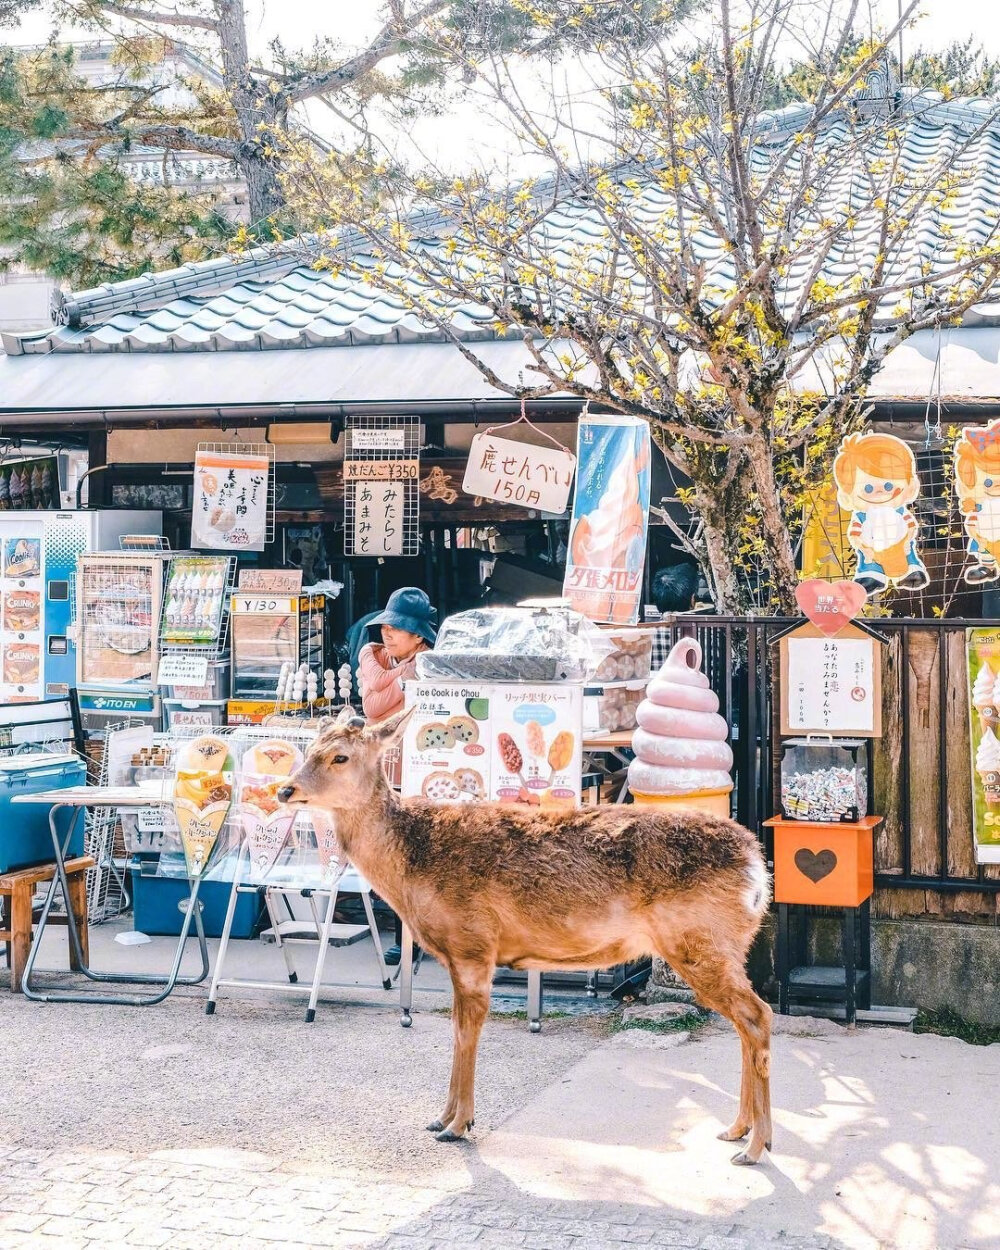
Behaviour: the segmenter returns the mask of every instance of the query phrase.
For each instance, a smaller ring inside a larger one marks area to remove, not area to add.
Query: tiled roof
[[[337,275],[312,269],[315,241],[309,239],[197,263],[62,297],[54,313],[58,328],[8,345],[18,352],[120,352],[256,350],[441,339],[439,328],[415,314],[409,301],[376,288],[363,274],[374,263],[365,256],[363,240],[347,234],[336,250],[353,262]],[[928,207],[912,225],[893,277],[904,280],[920,272],[920,266],[945,267],[958,242],[975,245],[996,229],[1000,210],[1000,122],[994,102],[975,99],[947,101],[935,92],[911,93],[904,103],[904,163],[913,173],[947,159],[961,178],[961,189],[942,206]],[[583,200],[564,197],[546,215],[541,229],[547,253],[578,260],[603,249],[604,227],[597,211]],[[807,109],[793,106],[758,119],[756,159],[762,168],[802,125]],[[829,257],[823,276],[839,286],[868,262],[878,246],[876,232],[861,222],[847,247]],[[489,311],[481,304],[456,302],[443,308],[454,331],[470,340],[494,337]],[[695,241],[715,284],[724,289],[733,279],[732,261],[718,238],[705,230]],[[631,211],[648,226],[661,223],[671,201],[649,178],[640,188]],[[454,224],[444,215],[426,211],[408,223],[416,245],[433,249]],[[815,206],[815,212],[840,210],[848,200],[851,170],[831,193],[838,201]],[[792,304],[808,275],[801,267],[790,272],[781,298]],[[976,311],[979,322],[1000,321],[1000,292],[997,306],[986,303]],[[882,323],[892,322],[894,297],[882,311]],[[842,122],[834,121],[830,139],[835,142]],[[551,184],[535,194],[551,194]]]

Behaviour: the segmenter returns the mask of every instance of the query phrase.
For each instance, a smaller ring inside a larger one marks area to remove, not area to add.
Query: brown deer
[[[544,811],[494,803],[446,805],[415,799],[399,800],[388,786],[379,760],[384,750],[400,740],[408,711],[372,727],[344,715],[322,729],[299,770],[278,794],[287,805],[326,808],[334,817],[343,851],[408,925],[416,941],[447,968],[453,985],[454,1053],[445,1111],[428,1127],[442,1142],[460,1139],[473,1124],[476,1053],[496,967],[588,970],[613,966],[652,953],[659,954],[684,978],[704,1005],[731,1019],[743,1044],[739,1111],[722,1140],[750,1139],[732,1162],[754,1164],[771,1144],[769,1061],[771,1010],[753,991],[745,973],[746,955],[768,905],[767,873],[757,838],[734,822],[690,811],[607,805]]]

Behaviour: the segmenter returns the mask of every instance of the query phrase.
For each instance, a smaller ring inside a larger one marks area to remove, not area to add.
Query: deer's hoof
[[[433,1133],[439,1133],[445,1128],[443,1121],[439,1120],[435,1120],[426,1126],[426,1130]]]
[[[749,1128],[741,1128],[740,1124],[736,1124],[731,1127],[721,1132],[717,1136],[718,1140],[729,1142],[743,1140],[749,1132]]]
[[[763,1153],[763,1149],[759,1148],[755,1151],[749,1144],[745,1149],[732,1156],[731,1163],[736,1166],[755,1166],[760,1160],[760,1158]]]
[[[445,1143],[453,1143],[462,1141],[464,1137],[451,1131],[450,1129],[446,1129],[436,1134],[436,1140]]]

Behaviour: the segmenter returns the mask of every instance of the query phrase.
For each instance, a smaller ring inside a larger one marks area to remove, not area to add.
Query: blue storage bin
[[[157,858],[134,858],[129,861],[134,929],[150,935],[179,935],[185,916],[178,905],[189,898],[189,884],[186,879],[156,876]],[[223,929],[231,886],[231,882],[206,880],[201,883],[198,896],[206,937],[220,937]],[[263,908],[262,893],[241,892],[238,896],[231,934],[233,938],[251,938],[255,935]],[[189,932],[195,933],[193,922]]]
[[[49,824],[50,803],[11,804],[10,800],[15,796],[86,785],[86,768],[84,761],[73,755],[49,755],[40,752],[0,758],[0,873],[55,860]],[[70,858],[84,854],[84,820],[80,815],[66,857]],[[65,812],[60,820],[60,835],[64,834],[69,814]]]

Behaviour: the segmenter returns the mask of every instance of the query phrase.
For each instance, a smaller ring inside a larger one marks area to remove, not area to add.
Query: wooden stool
[[[32,942],[32,903],[35,887],[40,883],[51,881],[57,870],[54,862],[0,874],[0,896],[10,900],[6,907],[6,928],[0,931],[0,941],[6,942],[12,992],[20,992],[23,972]],[[65,861],[70,897],[66,904],[72,908],[85,962],[89,963],[89,948],[86,889],[86,871],[97,863],[93,857],[83,856]],[[74,971],[79,968],[71,941],[69,949],[70,966]],[[50,923],[67,923],[67,916],[51,916]]]

